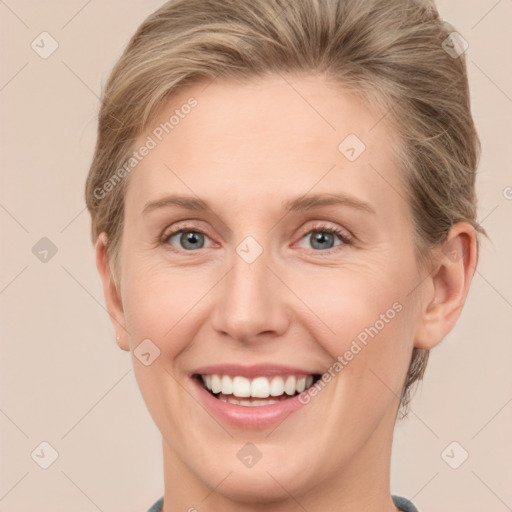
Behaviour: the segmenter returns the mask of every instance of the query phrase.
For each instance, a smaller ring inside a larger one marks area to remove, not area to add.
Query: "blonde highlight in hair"
[[[107,233],[109,262],[116,285],[120,285],[120,246],[123,229],[124,201],[128,178],[122,179],[105,197],[98,197],[97,191],[127,161],[136,139],[146,130],[166,101],[179,90],[199,81],[213,81],[220,75],[245,84],[273,73],[319,74],[329,82],[360,96],[383,113],[383,120],[396,130],[398,140],[393,150],[401,169],[401,176],[412,213],[417,259],[425,268],[432,264],[432,249],[444,242],[452,225],[460,220],[470,223],[478,233],[486,234],[477,221],[475,181],[480,151],[480,142],[472,119],[465,56],[453,58],[443,49],[443,43],[454,29],[440,18],[434,0],[171,0],[146,19],[134,34],[110,75],[103,92],[99,116],[97,144],[86,184],[86,203],[92,218],[91,235],[94,243],[101,232]],[[423,377],[429,352],[414,348],[400,403],[406,416],[412,385]]]

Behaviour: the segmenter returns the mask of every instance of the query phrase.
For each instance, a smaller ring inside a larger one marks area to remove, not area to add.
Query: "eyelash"
[[[310,249],[319,254],[330,254],[336,251],[344,245],[348,246],[353,244],[353,239],[339,228],[325,225],[326,224],[319,223],[302,234],[298,241],[303,239],[307,235],[313,232],[329,233],[337,236],[341,240],[342,244],[325,250],[320,250]],[[180,226],[171,231],[167,231],[161,236],[160,241],[161,245],[166,245],[170,247],[168,243],[169,239],[177,234],[185,232],[190,232],[202,234],[210,238],[208,234],[193,226]],[[188,251],[179,249],[176,251],[180,251],[192,253],[198,251]]]

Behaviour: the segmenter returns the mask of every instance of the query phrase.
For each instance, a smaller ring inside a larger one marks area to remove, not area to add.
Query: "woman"
[[[417,0],[178,0],[166,3],[139,27],[107,82],[100,111],[97,146],[85,189],[99,271],[119,347],[132,353],[135,374],[147,407],[162,435],[165,491],[150,511],[376,511],[417,510],[408,499],[390,495],[389,476],[393,429],[398,413],[406,414],[412,386],[423,377],[429,352],[451,331],[460,315],[478,259],[478,233],[486,234],[476,221],[475,176],[480,146],[471,115],[465,59],[451,27],[440,19],[433,2]]]

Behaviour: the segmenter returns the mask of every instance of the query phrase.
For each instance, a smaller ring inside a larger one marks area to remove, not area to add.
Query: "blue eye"
[[[308,239],[310,246],[317,252],[327,252],[341,245],[351,245],[351,238],[338,228],[327,226],[317,226],[312,230],[308,231],[300,240]],[[189,252],[205,248],[205,244],[206,240],[211,240],[208,236],[199,230],[182,228],[181,229],[173,231],[164,235],[162,239],[162,244],[166,245],[170,245]],[[338,237],[339,243],[335,244]]]
[[[335,238],[334,234],[323,231],[313,231],[309,236],[309,240],[311,244],[314,249],[322,250],[329,249],[333,247],[335,242]]]
[[[344,232],[337,228],[322,226],[318,226],[314,229],[309,231],[301,240],[306,238],[314,249],[318,251],[327,251],[341,245],[349,245],[351,241]],[[340,244],[334,245],[337,237],[340,241]]]
[[[166,236],[163,243],[168,243],[174,238],[178,237],[178,241],[182,249],[189,251],[197,249],[201,249],[204,247],[206,235],[199,231],[183,230],[179,230]]]

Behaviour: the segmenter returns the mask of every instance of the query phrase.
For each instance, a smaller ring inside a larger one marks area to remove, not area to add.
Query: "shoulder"
[[[163,504],[163,497],[161,497],[153,504],[147,512],[161,512]]]
[[[392,498],[395,505],[403,512],[419,512],[412,502],[402,497],[393,495]]]
[[[393,501],[396,506],[403,512],[418,512],[417,508],[408,500],[402,497],[396,496],[392,496]],[[161,497],[153,504],[147,512],[161,512],[163,503],[163,497]]]

